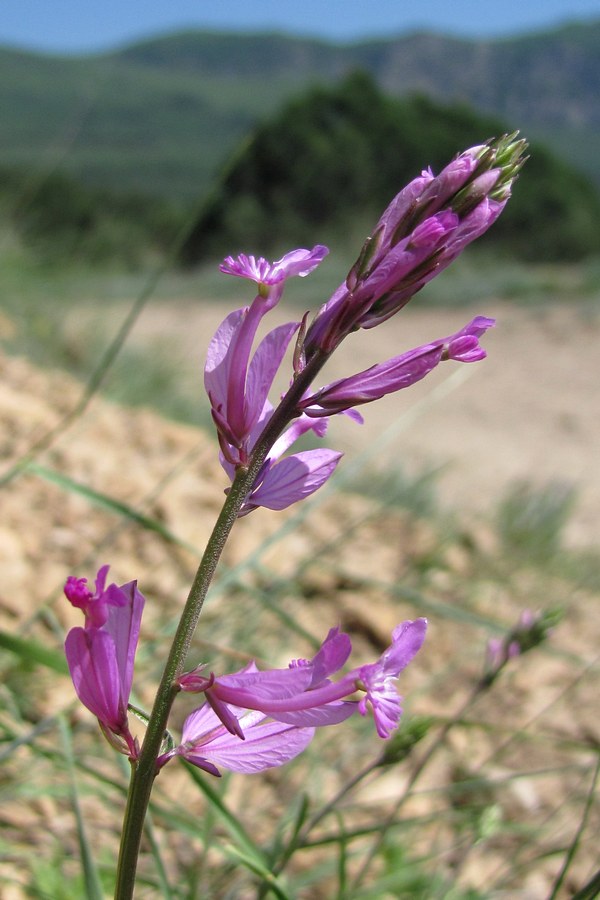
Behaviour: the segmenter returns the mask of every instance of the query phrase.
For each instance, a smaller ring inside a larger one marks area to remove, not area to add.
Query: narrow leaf
[[[81,864],[83,871],[87,900],[104,900],[104,893],[96,865],[93,858],[79,802],[77,783],[75,777],[75,766],[69,729],[64,717],[60,717],[59,722],[65,759],[69,776],[69,791],[76,822]]]
[[[10,651],[24,661],[44,666],[64,675],[68,675],[67,663],[63,653],[57,650],[44,646],[30,639],[10,634],[4,631],[0,631],[0,647]]]

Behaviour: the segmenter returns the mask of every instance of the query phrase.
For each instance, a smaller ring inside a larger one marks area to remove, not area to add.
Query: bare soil
[[[484,773],[493,800],[484,800],[504,819],[537,835],[530,849],[518,832],[464,847],[464,835],[441,823],[433,836],[442,848],[437,864],[456,874],[456,883],[479,888],[502,882],[510,897],[544,898],[581,817],[593,754],[600,740],[597,722],[599,616],[597,598],[588,590],[524,568],[509,574],[495,570],[499,539],[486,519],[515,478],[542,484],[553,478],[576,485],[580,498],[566,536],[573,547],[595,546],[600,525],[598,321],[562,308],[530,312],[501,303],[475,312],[498,317],[498,327],[485,338],[490,358],[478,365],[444,364],[428,381],[366,409],[362,429],[341,417],[332,425],[329,444],[347,449],[347,465],[376,441],[374,463],[387,466],[397,461],[417,473],[424,465],[445,464],[439,483],[443,504],[459,511],[469,541],[446,541],[435,525],[392,510],[384,514],[364,496],[327,494],[287,537],[283,526],[299,513],[258,512],[241,521],[223,560],[225,572],[238,565],[237,588],[269,597],[316,636],[338,621],[351,632],[359,654],[369,659],[386,644],[395,622],[426,612],[431,622],[426,649],[401,685],[413,713],[445,716],[459,709],[480,667],[487,630],[452,614],[464,609],[508,626],[533,597],[566,604],[568,613],[547,654],[529,654],[469,715],[491,729],[456,729],[405,814],[431,813],[460,803],[445,787]],[[214,436],[160,418],[149,409],[129,410],[96,397],[85,415],[65,430],[36,461],[43,469],[26,469],[2,488],[0,526],[0,628],[60,647],[60,635],[80,618],[60,597],[67,573],[93,575],[100,563],[111,562],[116,581],[137,577],[149,599],[143,638],[150,647],[163,649],[165,614],[174,617],[184,601],[197,560],[221,502],[225,479],[216,461]],[[75,405],[82,389],[65,373],[41,371],[24,359],[0,357],[0,461],[4,472]],[[39,796],[28,805],[8,795],[2,813],[6,838],[27,854],[34,834],[40,857],[52,857],[56,834],[77,853],[72,819],[58,798],[45,797],[41,779],[54,777],[23,744],[7,769],[7,776]],[[152,305],[139,322],[131,339],[139,346],[173,353],[190,388],[201,392],[201,363],[207,341],[224,313],[222,307],[192,302],[181,305]],[[409,310],[379,330],[353,337],[324,378],[330,380],[459,329],[471,316],[463,312]],[[276,645],[266,612],[223,622],[218,590],[206,610],[206,626],[195,646],[196,655],[219,652],[234,668],[252,654],[273,665],[310,652],[305,643]],[[70,680],[51,674],[37,678],[32,705],[40,718],[51,710],[69,710],[77,731],[94,728],[87,711],[74,706]],[[393,770],[363,787],[358,799],[360,814],[377,822],[406,781],[406,769]],[[323,789],[331,794],[362,762],[325,736],[319,746],[332,769]],[[90,488],[155,518],[172,536],[171,542],[84,494],[77,486]],[[295,784],[278,777],[255,782],[264,809],[283,805]],[[582,884],[598,861],[594,841],[585,842],[563,896]],[[10,899],[29,896],[10,884],[20,879],[17,850],[1,869]],[[151,702],[152,678],[136,687],[142,704]],[[414,571],[426,572],[412,597],[401,590],[416,585]],[[89,327],[89,321],[67,323],[75,336]],[[151,649],[140,663],[155,674]],[[302,896],[325,899],[329,887]],[[233,589],[223,603],[240,604]],[[592,809],[592,836],[600,810]],[[108,832],[103,810],[99,834]],[[433,605],[423,610],[422,595]],[[10,672],[10,654],[2,668]]]
[[[366,425],[358,427],[342,416],[331,422],[328,444],[352,453],[375,445],[374,464],[384,467],[398,463],[414,474],[428,468],[441,468],[439,485],[442,502],[459,511],[491,512],[509,487],[522,480],[541,487],[555,481],[576,488],[578,501],[566,533],[568,544],[597,546],[600,531],[600,318],[574,305],[527,310],[499,300],[471,310],[433,310],[410,306],[379,328],[350,336],[337,352],[323,374],[323,383],[348,375],[428,341],[456,332],[476,314],[494,317],[498,324],[482,338],[489,355],[484,362],[467,365],[447,363],[411,389],[362,407]],[[140,347],[154,347],[172,354],[189,389],[202,393],[201,375],[206,343],[224,315],[223,307],[196,301],[182,304],[154,304],[145,311],[131,338]],[[272,324],[304,314],[280,308],[273,313]]]

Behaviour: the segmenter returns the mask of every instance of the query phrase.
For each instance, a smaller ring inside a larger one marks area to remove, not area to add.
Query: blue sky
[[[202,0],[42,0],[2,0],[0,19],[0,43],[45,51],[74,53],[106,49],[150,35],[191,27],[224,30],[257,31],[270,29],[343,41],[372,36],[390,36],[420,27],[468,37],[500,37],[553,27],[568,20],[600,18],[600,0],[549,0],[527,3],[522,0],[436,0],[416,3],[404,0],[305,0],[301,3],[287,3],[283,0],[226,0],[207,2]]]

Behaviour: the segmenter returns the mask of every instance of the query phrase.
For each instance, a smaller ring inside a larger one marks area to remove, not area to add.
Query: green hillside
[[[189,262],[240,251],[249,246],[274,251],[294,242],[308,246],[317,232],[322,240],[338,239],[350,229],[368,228],[402,185],[418,175],[425,160],[438,172],[459,150],[505,132],[505,125],[494,118],[484,117],[463,106],[445,107],[426,98],[395,100],[383,94],[367,73],[354,73],[333,88],[317,87],[285,105],[278,115],[257,130],[253,139],[227,168],[186,243],[183,257]],[[589,182],[539,146],[532,143],[525,177],[519,181],[508,209],[485,240],[510,250],[511,256],[527,260],[575,260],[600,251],[600,200]]]
[[[216,169],[244,136],[274,113],[283,101],[315,82],[333,83],[359,67],[367,72],[393,97],[419,92],[445,103],[464,102],[487,114],[499,114],[510,128],[519,128],[530,137],[540,136],[566,158],[600,181],[600,21],[569,26],[550,33],[496,41],[469,41],[423,33],[344,46],[277,35],[245,35],[190,32],[144,41],[109,54],[72,58],[50,56],[0,49],[0,166],[25,166],[41,174],[58,167],[91,185],[152,194],[191,203],[206,195]]]

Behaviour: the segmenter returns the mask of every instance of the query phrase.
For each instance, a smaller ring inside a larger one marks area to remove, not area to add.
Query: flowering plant
[[[339,725],[354,714],[372,713],[378,737],[387,741],[398,726],[402,709],[395,682],[425,642],[426,619],[403,621],[393,630],[391,643],[378,660],[343,671],[352,651],[350,637],[333,626],[312,660],[293,660],[287,668],[261,671],[253,662],[238,672],[218,676],[201,666],[184,670],[191,640],[220,555],[237,518],[263,507],[283,509],[315,492],[332,476],[342,456],[339,452],[325,448],[288,452],[305,432],[324,438],[329,416],[340,413],[362,422],[356,407],[410,386],[445,361],[478,362],[487,355],[480,341],[495,320],[479,315],[455,332],[321,387],[318,381],[321,368],[349,333],[378,326],[401,309],[428,282],[492,225],[504,207],[524,159],[525,142],[510,134],[460,153],[437,177],[428,168],[392,199],[347,277],[311,321],[290,322],[268,331],[253,350],[262,319],[280,302],[287,278],[308,276],[329,252],[323,245],[294,250],[275,262],[243,254],[223,260],[221,272],[255,283],[257,293],[249,305],[228,314],[209,343],[204,378],[220,449],[220,460],[229,481],[224,502],[189,593],[160,682],[142,746],[131,734],[127,716],[144,599],[135,582],[106,586],[108,566],[100,568],[93,593],[82,578],[68,578],[65,590],[68,600],[85,614],[85,625],[70,630],[64,648],[78,698],[96,716],[107,739],[132,761],[132,776],[123,830],[115,897],[125,900],[133,895],[137,859],[146,811],[155,777],[170,761],[179,758],[216,776],[222,768],[246,774],[285,764],[304,750],[320,727]],[[203,702],[185,719],[180,741],[165,739],[171,708],[179,692],[203,694]],[[276,404],[268,396],[295,336],[288,388]]]

